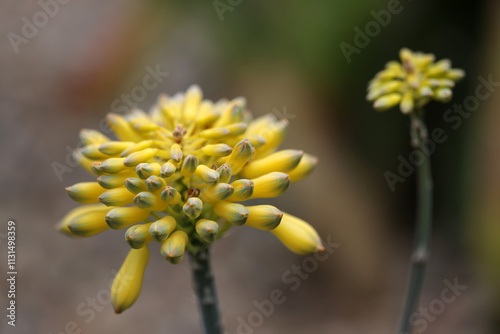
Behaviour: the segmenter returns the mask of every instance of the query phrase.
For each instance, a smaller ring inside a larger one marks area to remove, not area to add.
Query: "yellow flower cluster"
[[[303,179],[316,167],[317,158],[298,150],[277,150],[284,138],[287,122],[269,115],[253,120],[243,98],[213,102],[203,99],[201,90],[193,85],[186,92],[172,97],[161,96],[149,113],[134,109],[125,117],[110,113],[106,119],[118,140],[112,140],[95,130],[82,130],[80,136],[84,147],[74,152],[75,159],[86,169],[97,177],[96,181],[79,183],[67,188],[69,197],[85,205],[70,211],[58,225],[59,230],[73,236],[92,236],[109,229],[126,229],[125,239],[132,248],[114,282],[111,293],[115,310],[118,314],[133,304],[140,292],[144,272],[149,256],[148,243],[152,241],[161,243],[161,254],[171,263],[180,263],[186,251],[194,253],[220,237],[229,227],[244,225],[271,232],[291,251],[302,254],[323,250],[319,235],[309,224],[270,205],[245,205],[237,203],[257,198],[269,198],[281,195],[291,183]]]
[[[451,60],[445,59],[435,62],[435,58],[433,54],[426,54],[419,52],[413,52],[409,49],[403,48],[400,52],[401,63],[396,61],[392,61],[386,64],[386,68],[378,73],[374,79],[369,82],[367,100],[374,101],[373,107],[377,110],[382,111],[393,107],[399,104],[401,111],[406,114],[419,109],[432,100],[436,100],[442,102],[446,102],[450,100],[452,96],[452,92],[455,82],[463,78],[465,74],[463,70],[451,68]]]

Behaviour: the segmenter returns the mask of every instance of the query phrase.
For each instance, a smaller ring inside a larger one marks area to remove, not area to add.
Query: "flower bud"
[[[145,221],[150,215],[150,210],[142,209],[138,207],[119,207],[113,209],[109,211],[105,217],[106,223],[113,229],[119,229],[124,228],[137,223]]]
[[[116,188],[108,190],[102,193],[99,197],[99,201],[107,206],[122,206],[132,204],[135,194],[131,192],[126,188],[120,187],[121,188]]]
[[[98,182],[82,182],[66,188],[66,190],[71,198],[76,201],[84,204],[88,204],[95,203],[99,202],[98,197],[106,190],[100,186]]]
[[[220,127],[215,127],[217,128],[212,128],[201,131],[199,134],[202,138],[211,139],[220,139],[230,134],[230,130],[226,128]]]
[[[136,166],[136,172],[137,174],[140,178],[145,179],[153,175],[159,175],[161,170],[161,166],[157,163],[141,163]]]
[[[391,94],[384,95],[380,97],[374,102],[373,107],[375,109],[378,111],[383,111],[391,108],[395,106],[400,102],[402,97],[400,93],[389,93]]]
[[[58,231],[70,236],[75,236],[68,227],[68,223],[74,218],[80,215],[90,213],[96,211],[101,211],[106,212],[110,210],[103,205],[99,203],[100,204],[93,204],[81,206],[73,209],[64,216],[62,220],[55,226]]]
[[[94,204],[71,210],[64,218],[59,227],[68,234],[81,237],[90,237],[109,229],[104,219],[105,215],[110,209],[100,204]]]
[[[228,155],[232,153],[232,149],[229,145],[225,144],[214,144],[212,145],[206,145],[201,149],[202,153],[208,156],[219,157],[223,157]]]
[[[129,171],[125,171],[123,172],[106,175],[102,175],[97,178],[97,182],[98,182],[100,186],[106,189],[111,189],[116,188],[122,186],[127,178],[133,176],[131,175],[135,175],[131,172]]]
[[[248,218],[249,213],[248,209],[244,206],[240,204],[227,202],[228,201],[219,201],[214,204],[213,209],[215,214],[220,217],[223,218],[233,225],[243,225]]]
[[[273,206],[269,205],[258,205],[254,206],[249,206],[245,207],[249,210],[249,215],[245,225],[248,226],[263,230],[273,230],[279,225],[281,220],[282,220],[283,214],[280,210]]]
[[[246,179],[240,179],[230,183],[232,184],[230,185],[234,187],[234,191],[230,198],[227,200],[233,202],[236,201],[244,201],[248,199],[253,195],[254,187],[254,182],[250,180]]]
[[[135,196],[133,200],[134,202],[139,208],[146,209],[148,208],[155,211],[163,211],[166,207],[166,203],[163,201],[156,195],[146,191],[144,191],[139,193]]]
[[[232,153],[227,158],[226,162],[231,168],[233,176],[234,175],[238,174],[246,163],[247,163],[250,158],[252,154],[252,147],[248,139],[244,139],[234,146]]]
[[[116,173],[122,171],[127,168],[124,164],[124,162],[125,158],[108,158],[101,163],[99,167],[99,170],[106,173]]]
[[[164,179],[157,177],[159,176],[151,175],[153,176],[149,176],[145,181],[146,187],[150,192],[155,192],[161,189],[166,186],[166,182]]]
[[[413,112],[414,106],[414,102],[413,93],[410,91],[408,91],[404,93],[404,94],[401,101],[400,106],[401,111],[405,114],[411,113],[412,110]]]
[[[324,250],[324,248],[318,234],[311,225],[300,219],[291,215],[284,213],[282,220],[278,227],[271,231],[288,249],[295,253],[303,255]]]
[[[144,162],[154,157],[158,150],[153,148],[148,148],[143,150],[135,152],[132,153],[127,156],[124,161],[124,165],[128,167],[132,167],[136,166],[140,163]]]
[[[233,193],[234,189],[233,186],[226,183],[219,183],[215,185],[210,187],[209,187],[204,190],[202,194],[202,198],[203,202],[208,203],[212,203],[229,198]]]
[[[138,249],[143,247],[152,240],[152,236],[149,232],[149,230],[151,223],[145,224],[140,224],[132,226],[128,228],[125,234],[125,239],[131,248]]]
[[[219,226],[218,225],[215,221],[211,220],[204,219],[200,219],[195,225],[195,229],[197,233],[202,239],[208,243],[209,243],[213,242],[216,238],[218,233]]]
[[[119,140],[124,141],[129,141],[138,142],[142,140],[142,138],[131,126],[124,118],[118,115],[110,112],[107,116],[107,121],[113,131],[116,135]]]
[[[166,178],[172,176],[175,172],[177,168],[177,164],[172,160],[170,160],[163,164],[160,171],[160,176]]]
[[[111,287],[111,300],[116,314],[118,314],[130,307],[136,301],[140,294],[145,271],[149,258],[149,251],[148,247],[143,247],[139,249],[131,249],[116,276]]]
[[[166,216],[152,223],[149,228],[149,232],[153,239],[158,242],[164,242],[167,238],[174,230],[177,224],[176,220],[171,216]]]
[[[135,194],[136,194],[142,191],[146,191],[147,189],[144,181],[138,178],[132,177],[125,179],[124,183],[126,188],[131,192]]]
[[[134,144],[134,142],[130,141],[111,141],[103,143],[99,147],[99,151],[103,153],[104,154],[112,156],[115,155],[119,155],[126,149]]]
[[[162,191],[160,196],[162,200],[166,202],[167,204],[172,205],[178,204],[181,200],[181,196],[176,189],[170,186],[166,186]]]
[[[175,232],[162,244],[161,249],[161,253],[167,260],[173,264],[179,263],[182,259],[184,255],[186,245],[188,241],[188,236],[184,231],[180,231],[180,230]]]
[[[190,154],[185,158],[181,168],[181,173],[184,177],[188,177],[192,176],[195,172],[198,166],[198,160],[194,155]]]
[[[183,209],[183,211],[189,218],[194,219],[199,217],[203,209],[203,204],[202,200],[196,197],[190,197],[192,198],[188,198],[182,209]]]
[[[213,184],[218,182],[219,178],[219,175],[217,171],[205,165],[199,164],[196,169],[195,174],[199,177],[205,182]]]
[[[101,144],[109,141],[110,139],[99,131],[90,129],[82,129],[81,131],[80,129],[79,137],[82,143],[82,144],[87,145]]]
[[[86,157],[90,159],[97,160],[104,159],[108,158],[108,155],[104,154],[103,153],[99,151],[99,144],[91,144],[93,145],[88,145],[82,148],[81,153]]]
[[[153,145],[153,140],[144,140],[134,144],[126,148],[126,149],[121,152],[120,156],[122,157],[126,157],[132,153],[144,150],[152,147]]]
[[[254,188],[253,193],[250,199],[257,198],[268,198],[280,196],[288,187],[290,183],[290,178],[288,174],[277,172],[272,172],[254,179],[252,180],[254,184]]]
[[[217,168],[217,171],[219,175],[219,182],[222,183],[227,183],[230,181],[232,174],[232,170],[231,168],[227,163],[223,164]]]
[[[301,180],[308,176],[315,168],[317,166],[318,160],[317,158],[313,156],[308,154],[304,154],[304,155],[296,168],[295,168],[291,171],[287,173],[290,178],[290,182],[296,182]]]
[[[176,143],[174,145],[173,143],[170,149],[170,157],[173,161],[178,162],[180,162],[181,161],[183,157],[183,153],[180,145]]]
[[[299,163],[304,153],[303,151],[297,150],[283,150],[272,154],[264,158],[258,160],[254,160],[249,163],[243,168],[241,173],[242,177],[249,178],[253,178],[258,177],[271,172],[287,172],[295,168]]]

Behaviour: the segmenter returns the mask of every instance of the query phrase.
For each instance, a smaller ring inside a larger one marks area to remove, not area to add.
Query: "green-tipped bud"
[[[125,172],[106,175],[102,175],[97,178],[97,182],[98,182],[100,186],[106,189],[111,189],[119,187],[123,185],[125,181],[126,178],[132,176],[132,173],[131,173],[127,171]]]
[[[206,203],[213,203],[219,201],[228,199],[233,193],[234,189],[233,186],[226,183],[219,183],[219,184],[209,187],[204,190],[202,194],[202,200]]]
[[[93,161],[90,165],[90,171],[94,174],[99,176],[104,174],[104,172],[100,170],[101,161]]]
[[[217,183],[219,179],[219,173],[215,170],[205,165],[200,164],[196,169],[195,174],[199,177],[205,182],[212,184]]]
[[[166,186],[166,182],[164,179],[157,177],[159,176],[152,175],[145,180],[145,182],[147,189],[151,192],[155,192],[161,189]]]
[[[250,180],[246,179],[240,179],[231,183],[231,184],[234,188],[234,192],[228,200],[233,202],[236,201],[244,201],[248,199],[253,195],[254,187],[254,182]]]
[[[195,224],[195,229],[197,233],[205,242],[210,243],[214,241],[215,240],[218,233],[219,226],[218,225],[215,221],[205,219],[201,219]]]
[[[232,153],[232,149],[229,145],[225,144],[215,144],[213,145],[206,145],[201,149],[204,154],[208,156],[219,157],[223,157],[228,155]]]
[[[175,219],[171,216],[166,216],[152,223],[149,228],[149,232],[153,239],[158,242],[164,242],[168,237],[175,229],[177,224]]]
[[[106,190],[100,186],[98,182],[82,182],[66,188],[66,190],[71,198],[76,201],[85,204],[98,203],[98,197]]]
[[[120,155],[124,150],[133,145],[134,145],[134,142],[128,141],[111,141],[104,143],[99,146],[99,151],[103,153],[104,154],[113,156],[114,155]]]
[[[122,156],[120,157],[126,157],[132,153],[141,151],[145,149],[147,149],[153,146],[153,140],[146,140],[135,143],[124,150],[122,152],[120,155]]]
[[[106,223],[113,229],[119,229],[124,228],[137,223],[142,222],[147,219],[150,214],[150,210],[147,210],[136,207],[118,207],[120,208],[115,208],[109,211],[105,217]]]
[[[181,196],[177,190],[173,187],[169,186],[166,186],[162,191],[160,196],[162,200],[166,202],[167,204],[172,205],[178,204],[181,200]]]
[[[246,207],[240,204],[223,201],[219,201],[214,204],[213,209],[215,214],[220,217],[225,219],[230,223],[236,225],[241,225],[245,224],[245,223],[248,218],[249,212]]]
[[[395,106],[400,103],[402,96],[400,93],[389,93],[391,94],[384,95],[375,100],[372,107],[378,111],[383,111],[391,108]]]
[[[248,138],[253,148],[257,149],[261,147],[265,144],[267,143],[267,141],[263,136],[257,135],[252,135],[248,136]]]
[[[158,150],[153,148],[148,148],[141,151],[135,152],[132,153],[127,156],[124,161],[124,165],[128,167],[132,167],[136,166],[140,163],[145,162],[155,156]]]
[[[170,157],[173,161],[178,162],[180,162],[181,161],[183,157],[183,153],[180,145],[176,143],[172,145],[170,149]]]
[[[194,219],[199,217],[203,209],[203,202],[200,198],[194,197],[190,197],[183,206],[183,211],[189,218]]]
[[[151,223],[145,224],[140,224],[132,226],[128,228],[125,234],[125,239],[130,246],[135,249],[139,249],[143,247],[152,240],[152,236],[150,235],[149,230]]]
[[[100,164],[99,168],[102,172],[109,173],[116,173],[122,171],[127,168],[124,164],[124,162],[125,158],[109,158],[104,161]]]
[[[290,179],[289,175],[284,173],[278,172],[272,172],[252,180],[254,183],[254,190],[252,195],[249,199],[258,198],[268,198],[280,196],[288,187],[290,183]]]
[[[91,145],[96,144],[100,145],[101,144],[109,141],[110,139],[100,132],[96,130],[88,129],[82,129],[81,131],[80,129],[79,137],[81,141],[84,145]]]
[[[115,312],[118,314],[130,307],[136,301],[140,294],[145,271],[149,258],[149,251],[147,246],[139,249],[131,249],[114,280],[111,289],[111,299]]]
[[[138,178],[132,177],[125,179],[124,183],[126,188],[131,192],[135,194],[136,194],[142,191],[146,191],[147,189],[144,181]]]
[[[188,235],[183,231],[176,231],[162,244],[161,249],[161,253],[170,263],[176,264],[180,262],[183,258],[185,250],[186,245],[188,241]]]
[[[97,234],[109,229],[104,218],[109,208],[96,207],[95,209],[86,211],[79,214],[72,218],[67,224],[68,228],[73,235],[84,237],[89,237]]]
[[[81,153],[86,157],[89,159],[98,160],[104,159],[108,158],[108,155],[104,154],[103,153],[99,151],[99,146],[98,144],[94,144],[92,145],[88,145],[82,148]]]
[[[197,158],[193,155],[191,154],[187,156],[186,156],[183,162],[181,169],[181,173],[184,177],[188,177],[192,176],[195,172],[197,168],[199,163]]]
[[[199,133],[200,136],[207,139],[220,139],[224,137],[229,135],[230,133],[229,129],[221,127],[217,127],[219,128],[212,128],[204,130]]]
[[[287,172],[293,170],[299,163],[304,153],[303,151],[297,150],[283,150],[271,154],[264,158],[252,161],[243,168],[241,173],[242,177],[249,178],[253,178],[258,177],[271,172]]]
[[[135,194],[131,192],[126,188],[120,187],[121,188],[116,188],[108,190],[103,193],[99,196],[99,201],[107,206],[122,206],[132,204]]]
[[[239,123],[234,123],[227,126],[225,127],[229,130],[229,134],[232,136],[236,136],[244,133],[248,127],[248,124],[241,122]]]
[[[155,211],[162,211],[166,206],[164,202],[159,199],[156,195],[146,191],[147,192],[141,192],[136,195],[133,200],[136,205],[140,208],[144,209],[149,208]]]
[[[232,170],[231,168],[227,163],[223,164],[217,168],[217,171],[219,175],[219,182],[222,183],[227,183],[230,181],[232,174]]]
[[[407,114],[411,113],[412,110],[413,112],[414,106],[414,97],[412,92],[410,91],[406,91],[403,96],[400,104],[400,108],[402,112],[402,113]]]
[[[233,151],[228,157],[226,162],[231,168],[234,175],[238,174],[246,163],[248,162],[252,154],[252,145],[248,139],[244,139],[235,145]]]
[[[444,102],[448,102],[452,97],[452,91],[448,88],[438,88],[434,93],[434,98],[439,101]]]
[[[249,210],[249,215],[245,225],[248,226],[263,230],[272,230],[276,228],[280,223],[284,214],[280,210],[273,206],[269,205],[258,205],[256,206],[247,206],[248,212]]]
[[[303,255],[324,250],[320,237],[313,227],[304,221],[291,215],[284,213],[282,220],[278,227],[271,231],[288,249],[295,253]]]
[[[318,162],[318,158],[309,154],[304,154],[298,166],[291,171],[287,173],[290,178],[290,182],[296,182],[301,180],[308,176],[315,168],[317,166]]]
[[[165,178],[169,177],[173,175],[177,169],[177,163],[176,163],[172,160],[170,160],[163,164],[160,171],[160,176]]]
[[[140,163],[140,164],[136,166],[136,173],[140,178],[145,179],[153,175],[159,175],[161,170],[161,166],[157,163]]]

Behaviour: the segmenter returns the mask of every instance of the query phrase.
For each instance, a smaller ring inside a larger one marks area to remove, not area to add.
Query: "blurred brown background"
[[[247,228],[237,229],[213,247],[216,280],[227,334],[238,333],[239,317],[245,320],[274,289],[284,290],[286,298],[262,324],[243,333],[394,333],[398,324],[408,272],[414,217],[414,175],[391,192],[384,178],[384,171],[397,172],[399,155],[409,157],[408,119],[395,110],[379,114],[365,100],[366,83],[390,60],[396,59],[401,47],[435,53],[438,59],[451,58],[455,67],[466,69],[467,78],[457,85],[451,104],[431,104],[428,109],[429,128],[443,127],[448,138],[432,156],[436,191],[433,250],[421,305],[432,310],[439,302],[446,280],[468,286],[451,304],[424,319],[416,332],[466,334],[500,332],[500,182],[499,93],[495,91],[455,130],[443,122],[443,111],[475,94],[479,76],[500,81],[500,4],[496,1],[400,1],[401,11],[347,61],[338,45],[343,42],[353,45],[357,26],[361,29],[393,1],[292,1],[273,3],[266,1],[128,1],[42,2],[2,0],[0,9],[0,128],[1,148],[0,237],[3,269],[6,262],[6,222],[15,219],[18,229],[18,323],[14,329],[1,320],[1,333],[64,333],[76,323],[76,333],[201,333],[200,321],[187,261],[175,266],[166,263],[158,252],[153,251],[140,298],[130,310],[115,316],[107,298],[109,283],[129,249],[121,233],[110,231],[93,238],[73,240],[57,233],[53,227],[66,212],[77,205],[65,194],[64,187],[91,178],[79,167],[58,176],[53,163],[69,166],[68,151],[77,147],[79,128],[97,128],[107,112],[126,106],[122,94],[131,94],[151,69],[167,72],[155,88],[130,102],[146,111],[160,93],[174,94],[197,82],[209,99],[244,95],[255,115],[271,113],[290,119],[289,133],[283,147],[302,149],[319,157],[321,163],[309,179],[293,185],[284,196],[272,201],[277,207],[310,221],[325,238],[342,245],[294,290],[282,277],[295,265],[301,265],[304,258],[289,253],[271,234]],[[6,293],[5,280],[2,284],[2,301]]]

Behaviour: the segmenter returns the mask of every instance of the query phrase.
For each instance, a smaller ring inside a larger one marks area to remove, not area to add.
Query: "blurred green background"
[[[68,151],[77,147],[79,128],[97,128],[107,112],[124,105],[122,94],[130,94],[152,67],[168,73],[155,88],[133,103],[146,111],[161,93],[172,95],[198,83],[208,99],[245,96],[254,115],[272,113],[291,122],[284,147],[302,149],[319,157],[321,162],[311,177],[291,187],[286,194],[272,203],[312,223],[322,236],[342,245],[291,293],[281,276],[304,258],[291,254],[269,234],[242,227],[214,246],[216,276],[226,333],[239,333],[239,317],[246,319],[256,308],[253,302],[265,300],[274,288],[287,290],[286,299],[253,333],[390,333],[396,331],[406,286],[414,222],[414,174],[392,192],[383,177],[386,171],[397,172],[398,156],[409,157],[408,119],[396,109],[381,113],[375,112],[365,99],[367,82],[390,60],[396,60],[402,47],[436,54],[437,59],[450,58],[454,67],[465,69],[467,77],[455,87],[453,100],[447,104],[431,103],[427,109],[428,128],[443,128],[448,138],[432,155],[435,186],[435,228],[432,256],[420,305],[427,308],[440,297],[446,281],[457,280],[468,288],[443,311],[433,317],[420,332],[447,334],[499,333],[500,327],[500,131],[500,94],[495,91],[455,130],[443,121],[443,112],[474,94],[481,77],[500,81],[500,4],[496,1],[407,0],[311,1],[270,2],[266,1],[94,1],[59,3],[48,1],[1,1],[0,22],[0,103],[1,173],[0,214],[3,222],[13,218],[18,224],[18,323],[15,330],[2,322],[2,333],[65,333],[68,323],[75,322],[81,333],[123,332],[174,333],[197,333],[201,331],[187,260],[175,267],[165,262],[157,252],[153,252],[141,295],[134,307],[117,317],[105,297],[109,282],[125,257],[128,248],[121,233],[108,232],[90,239],[73,240],[57,233],[52,226],[75,205],[67,196],[64,187],[91,178],[79,167],[58,176],[53,163],[67,164]],[[374,15],[394,4],[401,11],[346,60],[340,43],[354,45],[358,27],[363,31]],[[2,263],[6,263],[5,227],[1,232]],[[98,306],[84,315],[94,297]],[[26,21],[39,24],[30,32]]]

